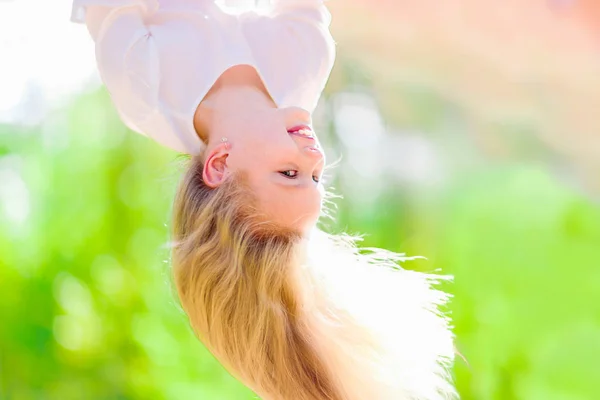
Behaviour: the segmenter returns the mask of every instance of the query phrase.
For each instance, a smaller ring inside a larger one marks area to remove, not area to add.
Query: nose
[[[305,154],[306,154],[313,159],[319,161],[319,162],[323,160],[324,158],[324,154],[320,147],[316,146],[307,146],[303,148]]]
[[[325,165],[325,156],[323,152],[319,147],[313,146],[307,146],[303,148],[303,153],[307,156],[305,166],[314,174],[320,175],[324,165]]]
[[[298,147],[298,148],[302,149],[303,153],[307,155],[312,159],[319,159],[319,160],[324,158],[324,154],[322,150],[318,141],[315,137],[306,137],[303,135],[292,132],[290,135]]]

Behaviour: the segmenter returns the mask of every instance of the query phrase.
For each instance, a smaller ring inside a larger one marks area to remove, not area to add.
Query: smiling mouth
[[[302,126],[297,126],[288,130],[289,134],[314,140],[315,140],[315,136],[313,131],[309,126],[305,125],[300,125]]]

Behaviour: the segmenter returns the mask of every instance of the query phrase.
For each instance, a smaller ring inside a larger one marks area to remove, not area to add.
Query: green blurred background
[[[364,244],[427,257],[403,266],[422,271],[439,271],[453,275],[455,282],[444,287],[455,296],[450,307],[461,355],[455,367],[456,383],[463,400],[591,400],[600,398],[600,234],[598,121],[584,110],[597,106],[598,56],[579,42],[531,41],[538,37],[565,37],[567,27],[582,27],[582,37],[594,37],[595,31],[570,14],[567,25],[564,10],[534,11],[508,0],[504,6],[531,23],[530,32],[514,21],[528,40],[526,55],[519,58],[520,41],[509,42],[489,33],[503,26],[489,10],[481,10],[459,24],[462,34],[440,24],[414,2],[331,2],[339,55],[337,66],[314,119],[331,161],[340,160],[328,173],[328,184],[337,195],[337,220],[323,223],[327,230],[366,234]],[[105,91],[92,84],[64,104],[57,104],[36,123],[3,122],[0,128],[0,399],[20,400],[41,399],[251,399],[255,396],[230,377],[193,336],[171,287],[168,252],[170,207],[183,158],[122,127]],[[497,28],[477,31],[481,41],[470,50],[447,37],[464,38],[476,31],[468,22]],[[464,0],[461,10],[478,10],[476,3]],[[495,45],[496,62],[481,54]],[[406,33],[408,21],[420,29]]]

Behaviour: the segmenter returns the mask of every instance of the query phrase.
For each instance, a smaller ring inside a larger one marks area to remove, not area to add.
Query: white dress
[[[131,129],[179,152],[198,154],[204,147],[193,126],[193,116],[199,104],[223,72],[236,65],[249,65],[254,67],[278,107],[298,106],[312,112],[329,77],[335,58],[335,45],[329,29],[331,17],[322,0],[275,0],[267,13],[260,14],[254,10],[240,14],[227,13],[212,0],[74,0],[72,21],[85,22],[96,46],[96,58],[100,75],[122,120]]]

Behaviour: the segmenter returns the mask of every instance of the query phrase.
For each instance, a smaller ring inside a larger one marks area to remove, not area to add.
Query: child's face
[[[243,172],[262,212],[278,224],[303,232],[309,231],[315,224],[320,214],[324,191],[321,179],[325,163],[325,157],[318,140],[312,131],[310,114],[301,108],[251,108],[231,114],[214,124],[211,136],[228,138],[226,144],[220,143],[208,152],[205,170],[212,168],[222,169],[224,178],[228,174]],[[211,163],[211,151],[215,157]]]

